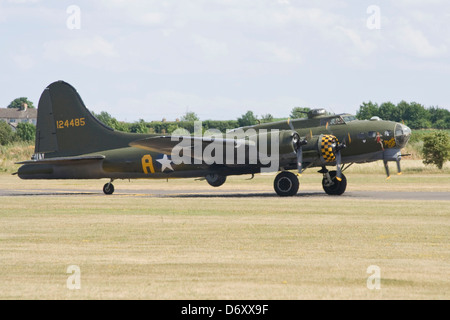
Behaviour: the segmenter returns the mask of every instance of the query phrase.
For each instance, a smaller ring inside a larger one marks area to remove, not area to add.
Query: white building
[[[37,109],[33,108],[27,108],[26,104],[21,108],[0,108],[0,121],[3,120],[9,124],[15,129],[18,124],[22,122],[27,122],[36,125],[37,119]]]

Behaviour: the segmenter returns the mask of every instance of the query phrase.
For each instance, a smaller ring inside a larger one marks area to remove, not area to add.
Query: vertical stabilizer
[[[41,153],[56,152],[58,148],[56,136],[56,128],[55,121],[53,115],[52,104],[50,94],[47,87],[42,94],[39,101],[38,108],[38,120],[36,130],[35,149],[35,153]]]
[[[43,92],[39,101],[38,110],[38,115],[36,132],[35,153],[40,154],[45,154],[45,158],[60,157],[67,157],[100,152],[104,150],[127,147],[130,141],[136,139],[136,134],[126,133],[115,131],[102,123],[96,118],[91,113],[85,106],[81,98],[75,89],[69,84],[63,81],[58,81],[49,85]]]

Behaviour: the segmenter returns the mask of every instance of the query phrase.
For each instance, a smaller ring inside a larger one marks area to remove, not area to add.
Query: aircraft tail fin
[[[73,156],[92,153],[114,148],[126,147],[131,140],[136,138],[131,134],[115,131],[102,123],[92,115],[90,111],[86,108],[81,98],[75,89],[69,84],[63,81],[58,81],[51,84],[45,89],[40,98],[38,108],[38,114],[36,130],[35,151],[36,155],[45,154],[45,158],[62,157]]]

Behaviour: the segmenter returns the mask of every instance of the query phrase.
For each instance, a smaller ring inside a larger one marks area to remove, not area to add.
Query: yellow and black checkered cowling
[[[338,139],[333,135],[322,135],[322,138],[318,141],[320,141],[320,149],[322,157],[325,162],[334,162],[336,159],[335,154],[333,150],[333,143],[335,147],[338,143]]]

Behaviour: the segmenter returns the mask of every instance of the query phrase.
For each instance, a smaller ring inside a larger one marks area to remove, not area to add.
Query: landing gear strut
[[[112,178],[110,182],[105,184],[103,187],[103,192],[108,195],[113,194],[114,190],[114,187],[112,183],[113,181],[113,180]]]
[[[336,171],[329,171],[325,168],[324,168],[318,172],[323,173],[323,177],[322,184],[324,191],[329,195],[341,195],[345,192],[347,184],[347,181],[345,175],[341,174],[341,180],[339,181],[336,176],[337,175]]]
[[[279,196],[293,196],[297,194],[299,187],[299,182],[297,176],[291,172],[287,171],[281,171],[276,177],[274,181],[274,188],[276,192]]]

